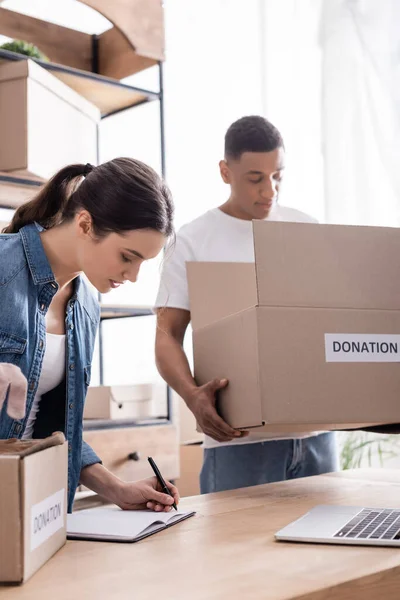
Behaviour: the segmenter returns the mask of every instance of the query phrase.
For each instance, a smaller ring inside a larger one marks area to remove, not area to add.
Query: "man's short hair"
[[[237,160],[240,159],[241,155],[246,152],[269,152],[285,146],[281,135],[277,128],[266,119],[260,116],[245,116],[234,122],[228,129],[225,136],[225,158]]]

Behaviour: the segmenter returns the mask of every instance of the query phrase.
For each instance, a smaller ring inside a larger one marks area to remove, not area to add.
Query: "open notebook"
[[[173,510],[167,513],[157,513],[149,510],[137,511],[124,511],[116,507],[86,509],[67,515],[67,535],[68,539],[126,542],[135,542],[176,524],[194,515],[196,512],[182,512]]]

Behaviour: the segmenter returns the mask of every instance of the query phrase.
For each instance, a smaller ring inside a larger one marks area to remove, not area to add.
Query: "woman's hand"
[[[25,415],[27,391],[27,381],[20,368],[13,364],[7,363],[0,363],[0,411],[8,393],[7,414],[14,419],[22,419]]]
[[[120,482],[119,490],[116,495],[115,503],[121,508],[125,510],[137,510],[150,509],[160,513],[162,511],[166,512],[170,511],[174,502],[178,505],[179,499],[179,494],[176,487],[166,480],[166,484],[172,495],[172,497],[162,492],[156,477],[151,478],[135,482]]]
[[[179,494],[177,488],[166,480],[166,485],[173,495],[173,497],[161,492],[161,489],[155,477],[135,482],[127,482],[123,481],[114,475],[101,464],[97,463],[82,469],[80,480],[83,484],[94,491],[101,496],[125,510],[138,510],[149,509],[159,512],[169,512],[174,501],[177,505],[179,501]]]

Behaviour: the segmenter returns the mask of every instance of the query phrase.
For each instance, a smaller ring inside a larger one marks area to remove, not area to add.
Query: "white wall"
[[[168,183],[175,199],[177,227],[227,199],[228,190],[219,179],[218,161],[223,157],[224,134],[231,122],[244,115],[262,113],[263,99],[263,71],[261,43],[260,1],[248,0],[244,11],[242,0],[205,0],[201,4],[180,0],[167,0],[165,5],[167,56],[165,72],[166,169]],[[111,118],[101,124],[101,161],[119,154],[133,155],[159,169],[158,123],[157,104],[153,103]],[[119,348],[116,352],[107,353],[106,383],[116,383],[137,378],[137,370],[146,377],[158,378],[154,366],[152,374],[139,368],[143,357],[143,342],[146,338],[145,355],[153,364],[152,347],[154,340],[154,324],[151,317],[142,320],[142,324],[133,319],[123,321],[123,325],[106,323],[104,339],[106,348]],[[104,302],[152,305],[158,284],[159,262],[143,270],[138,283],[108,294]],[[157,84],[157,69],[126,79],[130,83],[155,89]],[[116,357],[120,351],[124,354],[123,360]],[[185,345],[190,350],[190,335]],[[98,372],[95,366],[94,381]]]

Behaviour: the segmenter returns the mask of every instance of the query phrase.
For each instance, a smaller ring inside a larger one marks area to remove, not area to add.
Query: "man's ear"
[[[226,161],[227,160],[220,160],[219,165],[221,177],[224,182],[224,183],[229,184],[231,183],[231,175],[229,167]]]

